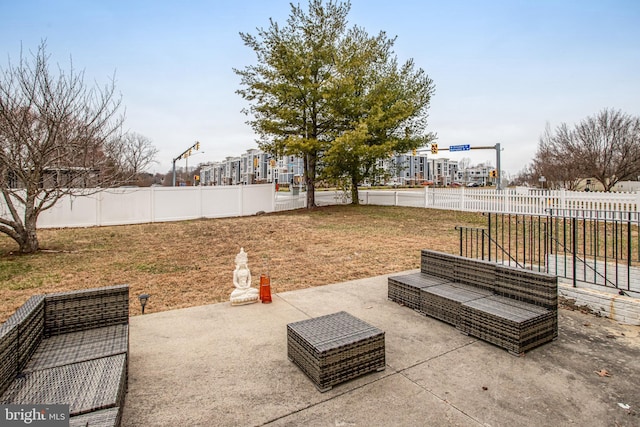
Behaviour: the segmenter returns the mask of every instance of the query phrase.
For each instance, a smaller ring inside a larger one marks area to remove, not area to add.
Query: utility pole
[[[187,149],[177,157],[173,159],[173,173],[172,186],[176,186],[176,174],[175,165],[176,161],[185,158],[183,159],[188,159],[188,158],[191,154],[192,150],[198,151],[200,147],[200,143],[201,142],[197,141],[192,146]],[[188,173],[188,162],[187,164],[187,175]]]
[[[496,153],[496,169],[497,173],[496,190],[502,190],[502,183],[501,162],[501,145],[500,143],[496,143],[495,147]]]

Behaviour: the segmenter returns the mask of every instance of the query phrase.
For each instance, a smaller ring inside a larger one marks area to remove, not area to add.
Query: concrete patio
[[[131,317],[129,383],[122,426],[385,426],[555,426],[564,425],[597,426],[640,426],[640,327],[620,325],[613,321],[577,311],[560,310],[558,339],[517,358],[490,344],[461,334],[452,326],[427,317],[387,300],[387,275],[362,280],[273,294],[273,304],[256,304],[234,307],[225,303],[157,313],[153,313],[153,295],[144,316]],[[385,331],[386,347],[386,369],[336,386],[328,392],[320,393],[309,379],[287,357],[286,327],[288,323],[335,312],[342,309]]]

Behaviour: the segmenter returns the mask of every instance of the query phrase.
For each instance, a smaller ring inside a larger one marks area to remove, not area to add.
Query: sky
[[[531,162],[546,126],[572,125],[609,107],[639,117],[640,111],[640,1],[634,0],[459,0],[441,1],[419,0],[352,0],[348,21],[367,30],[372,35],[384,30],[389,37],[396,37],[395,52],[401,62],[411,59],[433,79],[436,89],[429,110],[428,129],[437,134],[439,148],[465,144],[474,147],[501,145],[501,165],[504,173],[514,175]],[[160,152],[150,172],[170,172],[173,159],[199,140],[201,152],[189,158],[189,166],[236,156],[257,146],[256,137],[241,110],[249,105],[235,91],[240,88],[240,77],[232,71],[257,63],[254,52],[244,45],[238,33],[257,34],[257,28],[267,28],[271,19],[283,25],[291,12],[289,0],[195,0],[175,1],[153,0],[0,0],[0,69],[19,58],[21,51],[35,51],[43,39],[53,62],[68,71],[71,60],[75,69],[85,71],[85,84],[103,86],[113,77],[124,107],[125,129],[147,136]],[[496,149],[449,153],[442,150],[438,156],[457,160],[468,158],[472,164],[487,162],[496,165]],[[183,168],[186,162],[180,159],[175,166]]]

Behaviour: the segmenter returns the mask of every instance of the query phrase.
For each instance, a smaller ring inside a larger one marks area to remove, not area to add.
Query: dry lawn
[[[458,225],[483,226],[486,220],[479,214],[415,208],[364,206],[332,206],[319,208],[247,217],[80,229],[39,230],[42,252],[28,257],[12,253],[18,249],[14,242],[4,236],[0,236],[0,322],[4,320],[32,295],[37,294],[126,283],[130,285],[131,315],[140,314],[140,306],[133,299],[142,292],[151,294],[146,313],[227,301],[233,289],[232,278],[235,256],[243,246],[247,253],[255,287],[261,273],[270,273],[272,292],[280,292],[419,268],[421,248],[429,248],[457,254],[458,236],[454,228]]]

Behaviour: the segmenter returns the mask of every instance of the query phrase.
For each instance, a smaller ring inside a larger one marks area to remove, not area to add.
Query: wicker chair
[[[86,425],[91,420],[100,420],[100,425],[119,425],[126,391],[128,374],[128,351],[129,287],[125,285],[33,296],[10,317],[0,328],[0,404],[69,404],[70,425]]]

